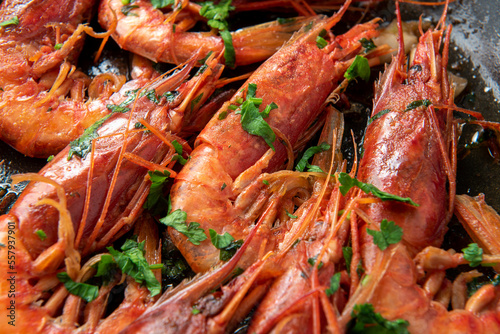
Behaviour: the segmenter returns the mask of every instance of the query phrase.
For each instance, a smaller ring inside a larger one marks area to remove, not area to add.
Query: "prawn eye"
[[[418,64],[415,65],[410,68],[410,71],[415,72],[420,72],[422,70],[422,66]]]

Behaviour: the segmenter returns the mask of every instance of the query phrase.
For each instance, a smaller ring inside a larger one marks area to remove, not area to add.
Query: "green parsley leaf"
[[[476,267],[480,265],[482,261],[483,257],[483,249],[479,247],[477,243],[472,243],[467,246],[467,247],[462,249],[464,259],[468,261],[470,266],[472,267]]]
[[[288,217],[289,217],[293,219],[295,219],[299,217],[290,213],[286,210],[285,211]]]
[[[191,101],[191,111],[193,111],[196,105],[199,103],[203,96],[203,93],[200,94]]]
[[[56,50],[60,50],[62,48],[63,44],[62,43],[58,43],[54,45],[54,49]]]
[[[227,111],[222,111],[224,112],[220,112],[218,116],[218,119],[221,120],[225,119],[226,118],[228,113]]]
[[[426,99],[422,100],[420,100],[414,101],[409,104],[408,105],[404,111],[406,112],[407,111],[415,109],[421,106],[423,106],[427,107],[433,104],[432,103],[430,100]]]
[[[328,43],[323,37],[319,36],[317,36],[316,40],[316,44],[319,49],[321,49],[325,48],[328,44]]]
[[[376,46],[373,41],[374,40],[370,39],[362,38],[360,41],[361,44],[364,49],[365,47],[365,51],[366,53],[376,48]]]
[[[375,230],[367,229],[367,233],[373,237],[373,241],[381,250],[385,250],[390,244],[394,244],[399,242],[402,238],[403,232],[402,228],[397,225],[392,221],[388,221],[385,219],[383,219],[380,225],[380,231]]]
[[[209,233],[211,240],[212,244],[218,249],[221,249],[229,246],[230,244],[234,239],[227,231],[223,235],[219,235],[215,230],[211,229],[209,229]]]
[[[347,332],[356,334],[361,333],[376,334],[374,333],[395,334],[409,334],[407,328],[409,324],[406,320],[399,319],[392,321],[387,320],[379,313],[375,313],[373,305],[366,303],[368,304],[355,305],[351,314],[352,319],[350,323],[350,330]]]
[[[352,80],[358,77],[365,81],[368,81],[370,77],[370,67],[368,63],[368,61],[365,57],[357,55],[354,60],[350,67],[347,70],[344,75],[345,79]]]
[[[235,240],[230,243],[230,245],[224,248],[220,249],[220,255],[219,257],[221,261],[227,261],[231,259],[239,248],[243,245],[243,240],[239,239],[241,240]]]
[[[129,5],[123,5],[121,8],[121,12],[126,16],[139,16],[135,13],[130,12],[134,9],[138,8],[140,7],[136,5],[132,5],[128,4]]]
[[[159,9],[174,5],[175,4],[175,0],[150,0],[151,3],[154,8]]]
[[[174,102],[177,96],[179,96],[180,93],[177,91],[168,91],[162,94],[162,96],[163,96],[168,100],[166,101],[171,103]]]
[[[110,113],[102,118],[86,129],[80,137],[75,140],[71,141],[69,145],[70,149],[68,155],[67,160],[71,159],[73,155],[77,155],[83,159],[87,156],[91,149],[92,145],[92,140],[98,137],[97,131],[100,126],[110,117],[111,117],[112,113]]]
[[[222,30],[219,32],[224,44],[224,57],[226,66],[231,67],[229,68],[234,68],[235,64],[235,51],[232,40],[232,36],[230,32],[227,30]]]
[[[228,30],[228,24],[226,19],[229,17],[229,12],[234,10],[235,6],[231,6],[231,0],[223,0],[216,4],[211,1],[201,3],[202,7],[200,10],[200,15],[208,19],[207,24],[211,27],[219,30],[220,35],[223,40],[225,48],[224,53],[225,62],[228,67],[234,67],[235,63],[235,53],[231,34]]]
[[[201,311],[200,310],[195,307],[197,306],[193,306],[192,309],[191,313],[194,315],[199,314]]]
[[[325,290],[326,295],[329,297],[333,295],[339,288],[340,286],[340,282],[341,274],[342,273],[338,272],[331,277],[330,282],[330,287]]]
[[[36,231],[35,234],[37,234],[37,235],[41,241],[44,241],[47,237],[46,233],[42,230],[40,229]]]
[[[342,247],[342,250],[345,262],[346,262],[346,269],[348,274],[350,274],[350,270],[353,254],[353,252],[352,247]]]
[[[111,112],[115,112],[124,113],[130,111],[130,108],[119,105],[107,104],[106,106]]]
[[[168,180],[170,176],[170,172],[166,170],[164,172],[156,170],[152,172],[148,171],[151,183],[149,193],[144,204],[144,208],[148,210],[154,210],[155,206],[159,203],[165,203],[166,201],[165,196],[164,198],[163,192],[164,186]]]
[[[398,201],[410,204],[416,207],[420,206],[411,200],[411,198],[407,197],[404,198],[384,192],[372,185],[359,181],[355,178],[351,178],[349,174],[345,173],[340,173],[338,178],[341,185],[339,189],[344,197],[352,187],[356,186],[366,193],[366,194],[371,193],[375,196],[379,198],[383,201],[391,200]]]
[[[113,257],[122,272],[132,277],[136,282],[140,284],[144,283],[150,292],[151,296],[155,296],[161,292],[161,286],[151,270],[149,265],[144,256],[144,247],[145,241],[139,243],[133,240],[127,239],[121,248],[122,252],[116,250],[111,246],[106,248]]]
[[[203,229],[199,228],[200,224],[195,222],[192,222],[188,225],[186,221],[187,217],[187,213],[179,209],[178,209],[158,221],[168,226],[173,228],[187,237],[189,241],[196,245],[198,245],[207,238]]]
[[[14,16],[14,17],[8,20],[6,20],[2,22],[0,22],[0,27],[5,27],[11,25],[18,25],[20,22],[17,16]]]
[[[277,20],[278,24],[282,25],[295,22],[297,20],[294,18],[277,18]]]
[[[308,263],[312,266],[314,266],[316,262],[317,258],[317,256],[313,257],[308,259]],[[321,260],[317,267],[318,270],[322,268],[324,264]]]
[[[216,248],[220,250],[220,259],[223,261],[228,261],[235,253],[239,249],[243,243],[243,240],[235,240],[230,234],[226,232],[222,235],[218,234],[215,230],[209,228],[209,233],[212,243]]]
[[[98,297],[98,287],[93,285],[78,282],[74,282],[66,272],[57,273],[57,277],[61,283],[62,282],[69,293],[77,296],[83,299],[87,302],[91,302]]]
[[[385,109],[381,111],[377,113],[377,114],[370,118],[367,125],[371,124],[374,120],[378,119],[384,115],[390,112],[392,110],[388,109]]]
[[[172,143],[173,146],[177,154],[182,155],[183,153],[183,148],[182,144],[180,144],[177,140],[173,140]]]
[[[297,164],[295,168],[298,171],[303,172],[306,167],[310,167],[314,166],[308,163],[308,160],[316,154],[325,151],[329,150],[331,146],[325,142],[323,142],[318,146],[314,146],[310,147],[306,150]],[[318,168],[320,167],[315,166]]]
[[[277,108],[276,104],[272,103],[265,108],[263,112],[259,112],[259,106],[263,100],[255,97],[257,87],[256,84],[249,83],[248,87],[246,99],[242,104],[240,110],[242,128],[250,134],[262,137],[269,146],[275,151],[273,143],[277,137],[269,125],[264,119],[268,117],[270,111]]]
[[[110,283],[113,279],[118,270],[118,267],[112,256],[109,254],[102,254],[101,257],[100,261],[96,264],[97,268],[97,273],[93,276],[97,277],[101,277],[104,285],[105,284],[106,285]]]
[[[55,156],[54,155],[50,155],[47,159],[47,162],[49,162],[53,160]]]
[[[269,185],[269,181],[265,180],[261,181],[264,183],[262,184]]]
[[[228,28],[227,18],[229,17],[229,12],[235,9],[235,7],[231,5],[231,0],[221,0],[218,4],[214,4],[211,0],[200,4],[203,6],[200,10],[199,14],[204,17],[208,19],[207,24],[211,27],[220,30],[227,30]]]

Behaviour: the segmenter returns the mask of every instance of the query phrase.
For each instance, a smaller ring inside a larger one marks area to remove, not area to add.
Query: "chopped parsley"
[[[317,254],[315,257],[309,258],[308,258],[307,262],[312,266],[314,266],[316,262],[317,258]],[[322,268],[324,264],[321,260],[320,263],[319,262],[317,268],[318,270]]]
[[[219,258],[223,261],[228,261],[236,252],[240,248],[243,243],[243,240],[235,240],[230,234],[226,232],[222,235],[218,234],[215,230],[209,228],[209,233],[212,243],[216,248],[220,250],[220,254]]]
[[[130,239],[127,239],[121,247],[122,252],[116,250],[111,246],[107,248],[110,254],[112,255],[118,266],[124,274],[131,276],[137,283],[144,284],[150,292],[151,296],[155,296],[161,292],[161,285],[155,277],[149,265],[144,256],[144,248],[145,240],[140,243]]]
[[[349,333],[365,333],[404,334],[408,334],[409,332],[407,328],[409,325],[408,321],[399,319],[393,321],[385,320],[380,313],[376,313],[372,304],[366,303],[367,304],[355,305],[351,314],[352,319],[349,324]]]
[[[135,13],[130,12],[134,9],[139,8],[139,6],[137,5],[126,4],[128,5],[123,5],[121,8],[121,13],[125,15],[126,16],[139,16]]]
[[[192,222],[188,224],[186,223],[187,216],[187,212],[177,209],[169,214],[165,217],[159,220],[162,223],[168,226],[173,228],[179,232],[185,235],[192,244],[198,245],[207,238],[204,229],[200,228],[200,224],[196,222]]]
[[[109,254],[102,254],[99,262],[95,266],[97,271],[94,277],[101,277],[104,285],[109,284],[113,279],[118,270],[117,263],[113,259],[113,257]]]
[[[301,158],[297,164],[295,168],[298,171],[303,172],[306,167],[310,169],[314,169],[314,167],[320,168],[319,167],[312,165],[309,164],[308,161],[311,157],[318,153],[329,150],[331,146],[325,142],[323,142],[318,146],[314,146],[310,147],[306,150]],[[320,171],[322,172],[321,168]]]
[[[14,16],[14,17],[8,20],[6,20],[2,22],[0,22],[0,27],[5,27],[11,25],[18,25],[20,22],[17,16]]]
[[[323,37],[319,36],[317,36],[316,40],[316,44],[319,49],[321,49],[325,48],[328,44],[328,43]]]
[[[194,98],[191,102],[191,111],[193,111],[196,105],[199,103],[203,96],[203,93],[201,93],[201,94]]]
[[[191,312],[193,315],[199,314],[201,312],[200,310],[195,307],[197,306],[193,306]]]
[[[229,17],[229,12],[234,10],[235,6],[231,6],[231,0],[223,0],[216,4],[211,1],[201,3],[202,7],[200,10],[200,15],[208,19],[207,24],[211,27],[218,30],[223,40],[225,46],[224,55],[226,65],[230,67],[234,67],[235,63],[235,54],[234,47],[232,43],[232,38],[231,34],[228,30],[228,23],[226,19]]]
[[[468,261],[470,266],[472,267],[476,267],[480,265],[482,261],[483,257],[483,249],[479,247],[477,243],[472,243],[467,246],[467,247],[462,249],[464,259]]]
[[[358,77],[365,81],[368,81],[370,77],[370,67],[368,61],[365,57],[357,55],[354,60],[350,67],[347,70],[344,75],[344,77],[350,81]]]
[[[376,46],[373,41],[372,39],[363,38],[358,42],[360,42],[362,46],[365,50],[366,54],[367,53],[372,50],[376,48]]]
[[[53,160],[55,156],[54,155],[50,155],[47,159],[47,162],[49,162]]]
[[[71,141],[69,145],[70,147],[67,160],[71,159],[73,155],[77,155],[83,159],[87,156],[91,149],[93,139],[97,138],[98,136],[97,130],[107,119],[111,117],[112,113],[110,113],[102,118],[86,129],[80,137],[75,140]]]
[[[340,282],[341,274],[342,273],[338,272],[331,277],[330,282],[330,287],[325,290],[326,295],[329,297],[333,295],[339,288],[340,286]]]
[[[56,50],[60,50],[62,48],[63,44],[62,43],[58,43],[54,45],[54,49]]]
[[[285,211],[288,217],[293,218],[291,219],[296,219],[299,217],[290,213],[286,210]]]
[[[352,247],[342,247],[342,250],[345,262],[346,262],[346,269],[348,274],[350,274],[350,270],[353,254],[353,252]]]
[[[427,107],[431,105],[432,103],[430,100],[426,99],[422,100],[417,100],[410,103],[409,103],[404,111],[409,111],[417,108],[423,106]]]
[[[269,185],[269,181],[265,180],[261,181],[264,183],[262,184]]]
[[[249,83],[247,92],[246,99],[242,104],[240,108],[236,113],[241,115],[241,122],[242,128],[250,134],[262,137],[269,146],[275,151],[273,143],[277,137],[269,125],[264,119],[268,117],[271,110],[278,108],[278,107],[274,102],[266,106],[264,110],[260,112],[258,107],[262,104],[262,99],[255,97],[257,86],[257,84]]]
[[[384,192],[372,185],[359,181],[355,178],[351,178],[350,174],[344,173],[340,173],[338,179],[341,184],[340,189],[341,193],[345,196],[350,189],[355,186],[359,188],[367,194],[371,193],[373,195],[379,198],[383,201],[391,200],[398,201],[410,204],[416,207],[420,206],[411,200],[411,198],[407,197],[404,198]]]
[[[277,18],[277,20],[278,24],[282,25],[295,22],[297,20],[294,18]]]
[[[35,234],[37,234],[37,235],[41,241],[44,241],[47,237],[46,233],[42,230],[40,229],[36,231]]]
[[[65,272],[61,272],[57,274],[57,277],[61,283],[63,283],[65,287],[69,293],[77,296],[83,299],[87,302],[93,301],[98,295],[98,288],[97,286],[73,281],[69,275]]]
[[[119,105],[107,104],[106,107],[108,109],[112,112],[114,113],[115,112],[124,113],[130,111],[130,108]]]
[[[175,4],[175,0],[150,0],[151,3],[153,7],[157,9],[161,9]]]
[[[382,110],[372,117],[369,120],[367,125],[371,124],[371,123],[377,119],[381,118],[384,115],[390,112],[392,110],[388,109],[383,109],[385,110]]]
[[[367,229],[367,233],[373,237],[373,242],[378,246],[380,250],[384,250],[391,244],[395,244],[402,240],[403,231],[401,227],[397,225],[392,221],[388,221],[385,219],[383,219],[380,225],[380,231],[369,229]]]
[[[161,171],[155,170],[154,172],[148,171],[148,174],[150,178],[151,183],[149,193],[146,200],[144,204],[144,208],[150,210],[154,210],[158,203],[166,204],[166,200],[163,194],[164,185],[165,185],[167,181],[170,176],[170,172],[166,171]]]

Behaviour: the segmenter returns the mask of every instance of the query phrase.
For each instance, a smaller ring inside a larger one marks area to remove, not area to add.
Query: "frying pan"
[[[449,66],[452,72],[467,79],[469,83],[465,91],[456,101],[457,105],[481,112],[487,120],[500,121],[500,54],[500,0],[458,0],[450,4],[447,21],[453,25],[451,55]],[[498,211],[500,211],[500,165],[493,160],[486,147],[479,147],[458,162],[457,194],[468,194],[474,196],[483,192],[486,196],[486,201]],[[43,159],[35,159],[26,157],[14,150],[4,143],[0,142],[0,173],[0,199],[5,192],[9,193],[9,183],[11,174],[29,172],[38,172],[47,162]],[[404,20],[415,20],[421,16],[425,20],[437,21],[441,15],[443,6],[418,6],[402,3],[401,7]],[[372,14],[389,21],[394,17],[395,6],[392,0],[378,4],[372,10]],[[465,126],[461,143],[467,142],[477,129],[472,126]],[[5,212],[6,208],[0,208]]]

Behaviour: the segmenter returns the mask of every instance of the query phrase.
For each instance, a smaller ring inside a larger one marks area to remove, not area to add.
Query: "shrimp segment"
[[[224,43],[221,37],[211,32],[188,32],[197,22],[203,19],[199,13],[202,6],[188,1],[176,2],[175,9],[165,14],[159,9],[155,9],[148,0],[138,0],[133,3],[133,9],[127,16],[121,11],[124,6],[120,0],[107,0],[101,2],[99,13],[99,22],[107,30],[116,22],[117,27],[112,36],[121,48],[141,55],[156,62],[163,62],[179,64],[184,62],[192,56],[196,51],[200,51],[200,59],[204,57],[210,52],[218,54],[224,50]],[[238,30],[232,33],[232,41],[235,52],[235,66],[246,65],[265,60],[279,49],[304,23],[304,19],[298,18],[284,23],[272,22]]]
[[[277,139],[274,143],[277,152],[268,151],[269,147],[263,140],[244,131],[240,123],[240,117],[226,103],[212,119],[199,136],[190,160],[176,178],[171,193],[173,210],[180,209],[187,212],[188,221],[198,222],[207,231],[209,227],[220,233],[228,232],[236,239],[244,239],[253,226],[252,221],[259,210],[259,206],[265,199],[258,194],[267,186],[262,181],[265,177],[257,178],[261,171],[272,171],[282,166],[287,156],[287,150]],[[278,106],[266,120],[272,128],[278,129],[292,146],[296,143],[300,136],[317,116],[323,104],[337,84],[350,64],[350,60],[361,48],[359,40],[375,36],[377,23],[373,21],[355,27],[345,34],[337,37],[324,49],[318,48],[315,41],[319,33],[335,24],[349,3],[348,1],[337,15],[329,19],[317,18],[311,21],[310,30],[297,36],[267,61],[253,74],[229,103],[235,105],[244,98],[249,84],[257,84],[256,97],[262,98],[262,108],[274,101]],[[205,271],[218,262],[218,253],[208,240],[197,246],[187,242],[184,236],[170,229],[172,239],[195,271]],[[249,247],[254,249],[242,258],[242,263],[253,263],[257,254],[263,254],[274,247],[274,237],[268,236],[265,241],[252,243]],[[263,226],[257,240],[268,233],[269,227]],[[254,185],[242,192],[241,189],[250,184]],[[250,203],[254,203],[252,208],[247,207]],[[245,268],[249,264],[239,264]]]
[[[411,254],[415,254],[429,245],[439,246],[443,239],[453,208],[455,169],[451,157],[452,128],[450,110],[433,108],[431,104],[453,105],[453,99],[446,69],[448,55],[441,56],[439,52],[444,32],[444,27],[438,31],[429,30],[421,37],[416,49],[414,60],[409,66],[408,73],[404,72],[403,65],[404,53],[402,43],[397,56],[381,77],[377,85],[371,122],[366,131],[364,146],[364,154],[359,167],[358,177],[361,181],[372,184],[383,191],[403,197],[409,197],[420,206],[416,207],[392,201],[377,203],[361,207],[370,219],[369,223],[378,227],[383,218],[392,221],[403,228],[403,239]],[[370,236],[361,228],[364,260],[370,269],[371,257],[376,251]],[[447,192],[447,181],[450,188]],[[449,46],[446,41],[445,50]]]
[[[20,23],[2,28],[0,35],[0,138],[25,155],[44,158],[59,152],[72,140],[78,137],[84,130],[109,112],[106,106],[106,101],[112,91],[90,104],[85,103],[85,90],[90,84],[90,79],[74,67],[83,46],[83,37],[85,29],[91,29],[81,24],[89,21],[95,1],[46,1],[42,3],[35,1],[3,1],[0,7],[0,20],[4,21],[17,17]],[[115,82],[121,81],[117,77]]]

